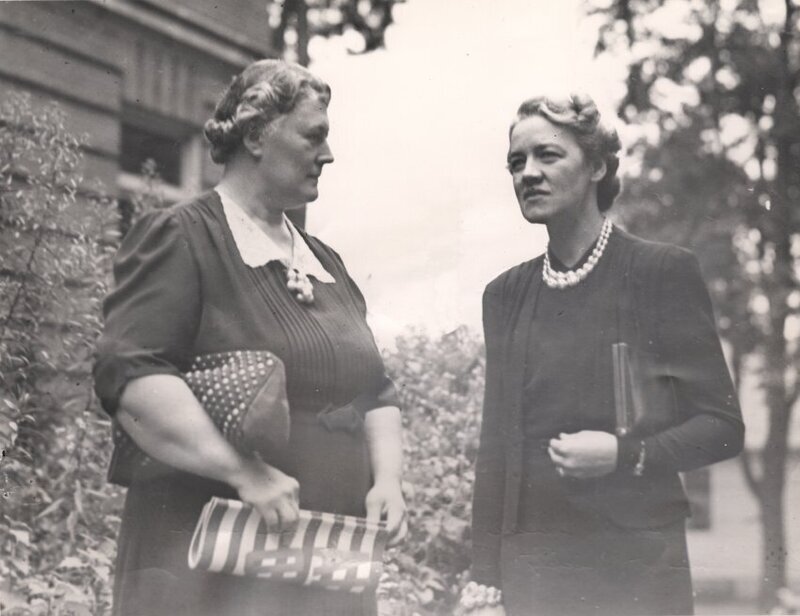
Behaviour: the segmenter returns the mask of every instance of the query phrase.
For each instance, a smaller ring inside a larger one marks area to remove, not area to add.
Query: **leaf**
[[[27,559],[15,558],[9,559],[10,564],[14,566],[23,576],[29,576],[31,569],[30,564]]]
[[[4,426],[2,416],[0,416],[0,445],[9,447],[15,444],[18,434],[18,424],[14,421],[6,421]]]
[[[57,566],[58,569],[77,569],[82,568],[86,565],[80,558],[73,556],[68,556],[63,559]]]
[[[80,551],[85,555],[94,562],[103,565],[111,565],[111,560],[108,555],[103,552],[90,548]]]
[[[429,588],[425,588],[416,592],[419,602],[423,605],[427,605],[433,602],[435,595],[433,590]]]
[[[92,616],[92,612],[90,606],[82,602],[71,601],[67,601],[60,606],[55,613],[56,616]]]
[[[63,497],[59,497],[52,503],[36,516],[37,519],[45,517],[53,512],[58,509],[61,504],[64,500]]]
[[[12,529],[8,530],[9,534],[15,538],[17,542],[22,544],[26,546],[30,546],[30,532],[26,530]]]
[[[92,570],[97,578],[104,583],[108,583],[110,578],[110,567],[106,565],[100,565],[98,566],[93,566]]]
[[[83,504],[83,495],[80,482],[76,481],[73,500],[77,511],[78,515],[83,516],[84,511]]]
[[[70,535],[71,540],[74,541],[75,533],[76,528],[78,519],[77,514],[73,509],[69,514],[66,520],[66,526],[68,531]]]
[[[426,586],[432,590],[437,591],[444,592],[446,589],[439,579],[432,578],[426,581]]]
[[[52,588],[44,581],[35,577],[26,580],[23,584],[23,588],[27,591],[27,595],[33,596],[35,595],[46,596],[52,593]]]

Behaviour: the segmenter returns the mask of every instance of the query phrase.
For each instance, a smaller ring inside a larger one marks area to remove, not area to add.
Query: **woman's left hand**
[[[561,433],[559,437],[550,440],[548,452],[560,475],[574,478],[585,479],[603,476],[615,471],[617,464],[618,442],[616,436],[607,432],[586,430],[571,434]]]
[[[407,531],[406,506],[399,481],[377,481],[367,495],[366,500],[367,519],[371,521],[378,521],[385,518],[389,535],[389,546],[397,545],[405,538]]]
[[[399,408],[388,406],[370,410],[365,416],[365,431],[375,481],[365,500],[368,520],[378,521],[385,517],[389,534],[389,547],[397,544],[407,535],[406,507],[401,487],[402,465],[403,454],[402,449],[402,426]]]

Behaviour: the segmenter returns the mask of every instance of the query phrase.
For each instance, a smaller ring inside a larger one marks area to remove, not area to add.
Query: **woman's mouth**
[[[543,196],[550,194],[546,190],[535,188],[530,188],[523,191],[522,195],[524,199],[528,199]]]

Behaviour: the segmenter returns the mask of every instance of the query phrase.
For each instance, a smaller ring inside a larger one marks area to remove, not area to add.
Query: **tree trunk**
[[[794,148],[793,129],[797,129],[797,107],[793,95],[795,77],[790,62],[789,46],[794,20],[794,8],[790,0],[786,0],[786,17],[778,52],[781,70],[776,91],[775,126],[774,135],[777,154],[777,171],[772,209],[763,215],[765,219],[763,229],[766,240],[772,243],[775,253],[775,261],[770,292],[770,330],[765,344],[766,371],[766,399],[770,414],[770,427],[763,455],[763,470],[761,504],[764,542],[762,547],[763,571],[760,605],[761,610],[768,610],[776,604],[776,591],[786,585],[786,561],[787,557],[783,512],[789,425],[795,398],[793,392],[788,391],[787,373],[791,360],[788,354],[785,326],[789,314],[788,297],[795,287],[793,271],[794,261],[791,248],[792,218],[792,189],[798,185],[798,157]]]
[[[303,0],[298,0],[295,7],[296,15],[297,51],[298,63],[307,67],[310,62],[309,52],[308,49],[310,37],[307,13],[307,3]]]
[[[310,61],[308,49],[310,36],[307,12],[307,3],[303,0],[285,0],[280,22],[273,34],[273,46],[281,56],[285,56],[286,52],[285,34],[290,25],[294,26],[297,35],[296,50],[298,64],[308,67]],[[301,228],[305,228],[307,206],[303,205],[302,207],[287,211],[287,215],[294,224]]]
[[[307,13],[307,3],[303,0],[297,0],[295,8],[296,14],[297,50],[298,63],[307,67],[310,63],[309,51],[308,50],[310,37]],[[297,208],[292,211],[292,221],[301,228],[305,228],[306,221],[307,205],[303,205],[302,208]]]
[[[767,614],[775,604],[777,591],[786,585],[786,563],[787,553],[785,541],[784,501],[785,470],[787,451],[787,438],[790,410],[783,400],[783,391],[773,385],[774,391],[768,392],[768,398],[772,401],[770,429],[763,453],[763,473],[760,485],[760,502],[763,532],[762,557],[762,581],[758,608]]]

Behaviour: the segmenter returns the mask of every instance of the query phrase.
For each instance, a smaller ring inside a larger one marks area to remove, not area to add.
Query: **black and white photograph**
[[[615,616],[800,614],[800,0],[0,0],[0,616]]]

